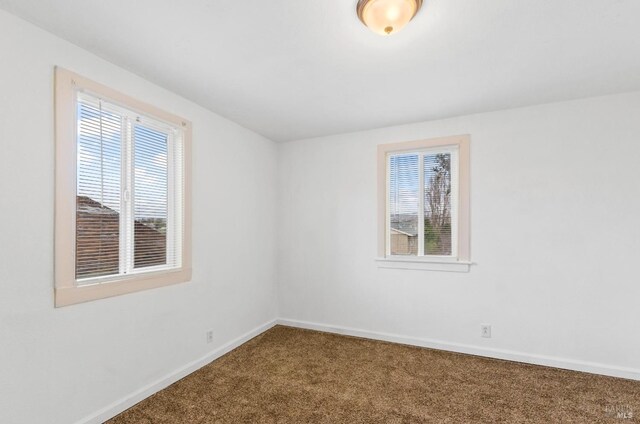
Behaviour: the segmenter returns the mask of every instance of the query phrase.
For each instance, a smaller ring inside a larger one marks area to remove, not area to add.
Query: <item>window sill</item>
[[[474,263],[468,261],[452,260],[436,260],[412,258],[384,257],[375,259],[379,268],[418,270],[432,271],[453,272],[461,272],[466,273],[470,271],[470,268]]]
[[[143,273],[137,275],[110,281],[83,285],[73,285],[55,288],[55,308],[126,294],[191,281],[191,269],[185,268],[181,268],[166,272]]]

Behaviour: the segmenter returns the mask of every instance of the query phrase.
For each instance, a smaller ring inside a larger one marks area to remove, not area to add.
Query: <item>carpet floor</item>
[[[305,330],[276,326],[224,356],[141,402],[109,421],[110,424],[240,423],[497,423],[636,423],[640,414],[640,382],[447,352]]]

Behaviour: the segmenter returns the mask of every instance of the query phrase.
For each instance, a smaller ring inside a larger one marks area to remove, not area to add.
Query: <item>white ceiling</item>
[[[278,142],[500,109],[640,89],[640,0],[427,0],[418,15],[401,33],[385,38],[368,31],[357,19],[354,0],[136,0],[0,0],[0,7],[74,43]]]

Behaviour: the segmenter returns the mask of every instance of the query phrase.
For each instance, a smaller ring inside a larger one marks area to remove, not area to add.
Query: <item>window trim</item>
[[[378,145],[378,164],[378,237],[377,262],[379,267],[409,269],[419,269],[468,272],[470,264],[470,135],[465,135],[452,136]],[[387,158],[389,154],[406,153],[442,148],[453,148],[458,149],[458,194],[457,257],[427,256],[406,257],[389,255],[387,249],[388,215],[387,211],[388,201],[388,188],[389,170],[387,164]]]
[[[59,307],[190,281],[192,273],[191,264],[191,122],[172,114],[132,98],[124,94],[62,68],[56,66],[55,71],[55,234],[54,289],[55,307]],[[110,279],[93,284],[77,285],[75,273],[76,175],[77,164],[76,115],[76,90],[85,90],[126,108],[160,121],[166,122],[183,129],[183,172],[184,186],[182,263],[180,268],[145,273]]]

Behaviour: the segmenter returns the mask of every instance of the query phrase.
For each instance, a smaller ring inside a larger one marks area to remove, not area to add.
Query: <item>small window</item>
[[[403,143],[379,145],[379,175],[380,218],[379,257],[388,261],[411,261],[465,263],[469,261],[469,141],[467,136]]]
[[[61,306],[190,280],[189,164],[190,124],[184,120],[144,104],[65,70],[56,70],[56,305]]]

